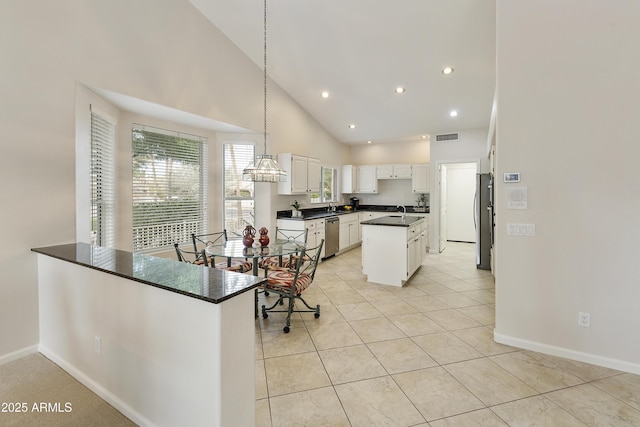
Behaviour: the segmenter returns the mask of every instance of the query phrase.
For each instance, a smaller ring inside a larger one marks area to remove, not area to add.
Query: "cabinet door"
[[[359,236],[359,224],[356,222],[354,222],[350,224],[349,231],[349,239],[350,245],[354,245],[356,244],[360,241]]]
[[[408,164],[401,164],[397,165],[394,165],[393,175],[395,175],[393,177],[397,179],[411,179],[412,177],[412,165]]]
[[[357,192],[357,167],[353,165],[344,165],[342,168],[342,178],[341,176],[342,184],[342,193],[346,193],[349,194]]]
[[[359,187],[358,192],[363,193],[377,193],[377,185],[376,166],[368,165],[366,166],[358,166],[358,181]]]
[[[378,179],[388,179],[393,178],[394,172],[393,165],[377,165],[376,170],[376,175]]]
[[[430,193],[429,182],[430,168],[429,164],[417,164],[413,165],[412,184],[412,191],[415,193]]]
[[[320,160],[312,158],[307,158],[307,193],[320,193],[321,171]]]
[[[420,237],[418,236],[407,242],[407,278],[411,276],[415,271],[421,263]]]
[[[343,224],[341,223],[339,227],[339,250],[342,250],[350,246],[350,240],[349,242],[350,237],[349,228],[350,230],[349,224]]]
[[[291,192],[294,194],[307,193],[307,166],[308,162],[306,157],[296,155],[292,155],[291,176]]]
[[[317,220],[316,228],[315,233],[315,237],[316,245],[321,243],[322,239],[325,239],[325,220]],[[324,258],[325,252],[325,247],[324,244],[321,253],[321,258]]]
[[[307,246],[310,247],[314,247],[316,244],[315,238],[316,234],[316,220],[306,220],[305,222],[304,220],[305,227],[307,231]]]

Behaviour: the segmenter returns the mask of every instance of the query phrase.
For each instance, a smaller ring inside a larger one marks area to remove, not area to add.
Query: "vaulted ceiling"
[[[495,0],[268,0],[267,7],[267,68],[269,76],[339,141],[351,144],[418,140],[425,135],[488,127],[495,89]],[[192,4],[257,64],[263,67],[263,0],[189,0]],[[441,71],[446,67],[453,67],[453,73],[446,75]],[[396,93],[396,87],[406,88],[403,94]],[[322,91],[328,92],[328,97],[322,98]],[[458,112],[456,117],[451,116],[452,111]]]

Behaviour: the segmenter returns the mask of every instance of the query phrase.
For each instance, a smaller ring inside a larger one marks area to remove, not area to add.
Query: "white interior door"
[[[447,164],[447,177],[446,181],[447,187],[447,217],[446,221],[447,225],[447,240],[451,241],[470,242],[475,242],[476,238],[474,223],[474,199],[476,188],[476,181],[477,165],[474,163]]]
[[[447,235],[447,211],[448,213],[447,204],[447,187],[447,165],[443,164],[439,165],[440,171],[440,175],[439,179],[440,183],[440,207],[439,230],[439,252],[444,251],[446,247]]]

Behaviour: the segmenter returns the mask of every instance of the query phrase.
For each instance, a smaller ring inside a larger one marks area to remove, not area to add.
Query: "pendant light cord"
[[[264,153],[266,156],[267,150],[267,0],[264,0],[264,58],[263,56],[264,64],[263,68],[264,72]]]

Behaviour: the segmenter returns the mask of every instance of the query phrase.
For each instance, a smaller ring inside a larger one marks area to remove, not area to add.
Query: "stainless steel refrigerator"
[[[493,178],[491,174],[485,173],[476,175],[476,190],[474,204],[474,222],[476,234],[476,263],[478,269],[491,270],[491,250],[493,242]]]

